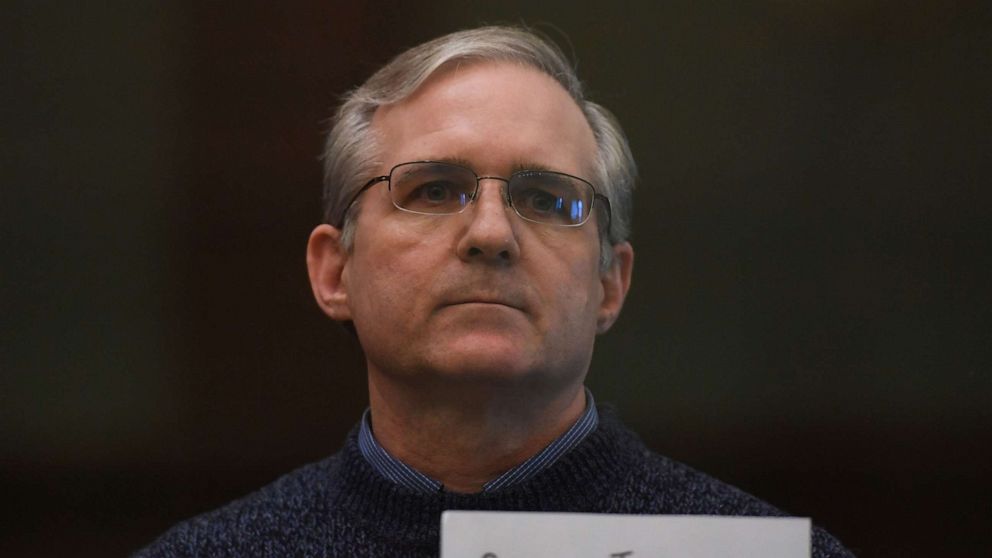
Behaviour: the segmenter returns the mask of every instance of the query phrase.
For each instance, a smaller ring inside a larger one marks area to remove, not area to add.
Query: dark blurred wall
[[[574,53],[593,98],[615,111],[628,133],[641,170],[633,240],[637,254],[633,290],[619,325],[600,340],[589,382],[600,401],[611,401],[654,448],[825,525],[860,554],[883,556],[974,556],[984,548],[989,519],[992,419],[989,182],[992,16],[980,2],[683,2],[623,4],[437,2],[421,6],[335,2],[203,4],[114,3],[82,8],[70,3],[15,2],[3,24],[0,322],[0,490],[6,495],[0,556],[121,555],[135,549],[180,519],[205,511],[335,450],[366,404],[363,358],[351,339],[321,315],[311,300],[303,257],[306,237],[319,219],[320,150],[327,119],[340,96],[402,49],[451,30],[483,23],[529,22]]]

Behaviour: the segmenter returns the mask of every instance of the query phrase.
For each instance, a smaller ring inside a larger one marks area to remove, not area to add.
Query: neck
[[[441,482],[447,490],[462,493],[480,492],[485,483],[534,455],[567,430],[584,411],[586,398],[581,382],[549,392],[525,386],[415,385],[392,382],[370,371],[369,378],[370,405],[376,441],[389,453],[419,471]]]

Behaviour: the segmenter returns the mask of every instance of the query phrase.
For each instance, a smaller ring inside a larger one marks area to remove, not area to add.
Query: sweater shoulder
[[[637,435],[620,424],[611,408],[606,414],[605,431],[618,445],[617,449],[628,456],[626,467],[622,467],[625,477],[619,484],[622,488],[613,495],[614,501],[610,506],[613,512],[645,514],[759,516],[782,517],[790,514],[726,482],[719,480],[684,463],[657,453],[648,448]],[[824,529],[814,525],[811,532],[812,558],[849,558],[855,556]]]
[[[622,468],[625,477],[620,484],[624,487],[622,497],[629,502],[640,502],[639,509],[632,513],[702,515],[785,516],[784,512],[762,500],[730,484],[719,480],[675,459],[657,453],[648,448],[637,435],[611,417],[605,423],[607,434],[617,442],[619,452],[627,457]]]
[[[268,485],[221,507],[176,524],[148,546],[136,552],[134,558],[148,558],[184,556],[229,556],[278,554],[280,541],[314,537],[315,531],[322,524],[331,527],[326,522],[334,489],[329,480],[339,460],[338,454],[321,461],[309,464],[280,477]]]
[[[647,458],[659,472],[660,485],[673,485],[678,488],[660,491],[670,495],[672,501],[661,504],[672,511],[653,511],[648,513],[661,513],[750,516],[766,516],[771,517],[792,515],[734,486],[714,478],[680,462],[650,452]],[[820,527],[813,524],[811,531],[812,558],[853,558],[853,554],[828,532]]]

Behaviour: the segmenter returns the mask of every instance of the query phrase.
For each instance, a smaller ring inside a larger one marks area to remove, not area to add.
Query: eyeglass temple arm
[[[611,227],[612,221],[612,210],[610,200],[604,195],[595,192],[594,198],[601,201],[605,206],[606,211],[607,215],[607,228],[606,226],[607,235],[609,235]]]
[[[390,180],[390,175],[383,175],[371,179],[353,195],[345,206],[345,208],[340,217],[339,222],[336,226],[339,228],[343,228],[345,217],[350,208],[362,193],[378,183],[381,182]]]

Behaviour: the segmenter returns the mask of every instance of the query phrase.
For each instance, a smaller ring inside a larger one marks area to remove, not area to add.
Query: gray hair
[[[353,217],[361,200],[356,200],[349,209],[348,204],[357,192],[377,170],[379,153],[371,125],[375,111],[381,106],[399,102],[412,94],[438,69],[453,61],[494,61],[523,63],[551,76],[567,91],[583,112],[593,132],[597,147],[597,156],[594,162],[594,184],[611,202],[611,219],[609,234],[604,234],[605,220],[601,218],[601,266],[605,271],[612,259],[611,245],[626,240],[630,235],[633,188],[636,176],[636,167],[625,136],[615,117],[604,107],[585,99],[583,88],[574,69],[558,46],[525,28],[494,26],[456,32],[430,41],[402,53],[368,79],[364,84],[348,93],[333,119],[323,153],[324,172],[323,215],[325,222],[342,228],[341,242],[348,251],[352,247],[355,227]]]

